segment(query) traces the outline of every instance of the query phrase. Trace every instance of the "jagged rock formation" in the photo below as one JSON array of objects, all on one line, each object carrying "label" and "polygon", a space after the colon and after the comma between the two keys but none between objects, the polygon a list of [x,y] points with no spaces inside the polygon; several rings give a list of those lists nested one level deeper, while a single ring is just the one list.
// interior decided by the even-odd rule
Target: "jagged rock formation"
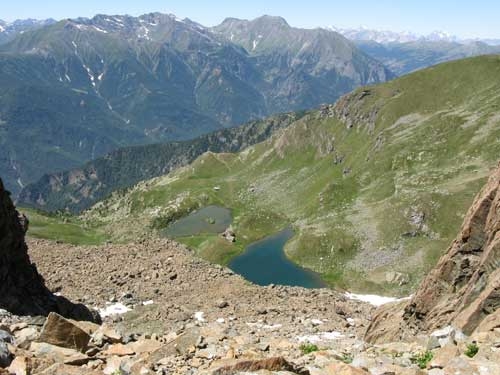
[{"label": "jagged rock formation", "polygon": [[18,213],[13,204],[9,192],[4,189],[3,183],[0,178],[0,308],[5,309],[13,313],[23,315],[46,315],[52,311],[58,312],[64,316],[84,320],[97,320],[96,316],[89,311],[85,306],[73,304],[64,298],[55,296],[45,287],[43,279],[38,272],[35,265],[30,262],[24,237],[29,223],[26,218]]},{"label": "jagged rock formation", "polygon": [[[467,334],[471,334],[486,317],[497,316],[500,305],[500,164],[475,200],[465,218],[461,231],[448,250],[441,258],[436,266],[424,280],[415,294],[409,302],[382,308],[378,311],[367,332],[367,340],[373,342],[407,338],[419,331],[429,331],[450,324],[461,329]],[[399,319],[399,324],[395,324],[395,319]]]}]

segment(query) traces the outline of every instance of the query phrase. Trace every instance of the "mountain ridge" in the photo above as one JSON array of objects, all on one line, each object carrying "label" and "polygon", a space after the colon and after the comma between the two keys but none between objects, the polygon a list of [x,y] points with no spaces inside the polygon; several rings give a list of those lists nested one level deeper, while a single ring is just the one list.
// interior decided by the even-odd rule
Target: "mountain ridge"
[{"label": "mountain ridge", "polygon": [[[350,69],[339,68],[342,64],[323,66],[324,60],[310,55],[321,52],[318,48],[293,56],[293,74],[288,75],[292,60],[255,60],[244,48],[192,21],[158,13],[151,13],[139,17],[98,15],[91,19],[65,20],[19,34],[13,40],[0,45],[0,82],[10,89],[0,98],[0,168],[9,189],[16,194],[22,186],[38,178],[44,173],[76,167],[83,162],[106,153],[121,146],[187,139],[218,129],[239,124],[274,113],[305,109],[330,101],[364,83],[384,81],[392,77],[380,63],[359,51],[342,37],[317,41],[318,45],[340,42],[345,56],[340,59],[349,63]],[[24,148],[29,139],[36,140],[31,150]],[[42,113],[46,120],[42,126],[36,120]],[[38,168],[32,168],[34,158],[39,159]],[[90,122],[85,113],[93,114]],[[336,48],[330,46],[330,57]],[[58,107],[57,102],[70,103]],[[43,134],[52,134],[48,140]]]}]

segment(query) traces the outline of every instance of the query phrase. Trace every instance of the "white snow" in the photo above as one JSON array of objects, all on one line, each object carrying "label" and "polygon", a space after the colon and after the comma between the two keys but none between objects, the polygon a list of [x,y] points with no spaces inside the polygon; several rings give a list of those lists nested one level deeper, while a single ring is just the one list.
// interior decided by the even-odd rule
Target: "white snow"
[{"label": "white snow", "polygon": [[75,50],[78,48],[76,43],[74,42],[76,41],[72,41],[72,45],[74,46]]},{"label": "white snow", "polygon": [[258,41],[257,40],[253,40],[253,46],[252,50],[255,50],[258,44]]},{"label": "white snow", "polygon": [[95,30],[100,32],[103,33],[108,33],[108,31],[102,29],[96,26],[93,26]]},{"label": "white snow", "polygon": [[108,109],[112,111],[113,109],[109,102],[107,102]]},{"label": "white snow", "polygon": [[99,74],[98,78],[99,82],[100,80],[101,82],[104,75],[104,73],[100,73],[102,74]]},{"label": "white snow", "polygon": [[119,315],[124,314],[131,310],[131,309],[121,303],[114,303],[116,304],[111,304],[102,309],[98,309],[99,313],[102,318],[113,315]]},{"label": "white snow", "polygon": [[146,306],[154,304],[154,301],[152,300],[148,300],[143,302],[142,301],[142,305]]},{"label": "white snow", "polygon": [[143,38],[147,40],[151,40],[150,36],[149,38],[149,34],[150,30],[147,27],[143,26],[142,26],[138,29],[143,31],[138,36],[139,38]]},{"label": "white snow", "polygon": [[86,70],[87,72],[92,85],[95,87],[96,86],[95,81],[95,79],[89,67],[87,67],[84,63],[83,66]]},{"label": "white snow", "polygon": [[233,41],[234,37],[234,33],[231,33],[230,40]]},{"label": "white snow", "polygon": [[4,27],[0,25],[0,32],[4,32],[5,30],[5,28]]},{"label": "white snow", "polygon": [[204,316],[204,312],[198,311],[200,312],[195,312],[194,317],[197,321],[202,322],[206,321],[205,320]]},{"label": "white snow", "polygon": [[17,181],[18,184],[22,189],[24,186],[20,178],[18,178]]},{"label": "white snow", "polygon": [[282,326],[282,324],[263,324],[262,321],[260,321],[256,323],[247,322],[246,324],[250,327],[256,327],[260,329],[260,328],[268,330],[277,330],[281,328]]},{"label": "white snow", "polygon": [[360,301],[369,303],[376,307],[389,303],[399,301],[407,300],[411,298],[411,295],[410,297],[400,298],[400,299],[393,297],[388,297],[376,295],[369,295],[357,294],[346,292],[345,295],[348,298],[354,300],[358,300]]},{"label": "white snow", "polygon": [[315,343],[323,341],[327,341],[336,340],[345,337],[344,335],[339,332],[333,331],[329,332],[324,332],[314,335],[309,335],[297,336],[296,339],[300,342],[306,342]]},{"label": "white snow", "polygon": [[71,82],[71,80],[69,76],[67,75],[69,74],[65,74],[65,79],[66,77],[67,81]]}]

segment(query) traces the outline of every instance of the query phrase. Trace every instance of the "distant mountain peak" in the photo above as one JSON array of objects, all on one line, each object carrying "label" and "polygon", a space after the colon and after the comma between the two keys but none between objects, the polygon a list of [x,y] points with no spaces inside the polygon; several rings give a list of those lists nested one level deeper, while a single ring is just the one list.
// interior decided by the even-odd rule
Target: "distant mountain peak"
[{"label": "distant mountain peak", "polygon": [[262,22],[270,23],[272,24],[281,26],[290,27],[288,23],[284,18],[279,16],[263,15],[253,20],[253,22],[257,22],[255,23]]},{"label": "distant mountain peak", "polygon": [[465,44],[477,42],[482,42],[491,45],[500,45],[500,40],[492,39],[470,38],[462,38],[445,31],[437,30],[425,35],[419,34],[409,31],[395,31],[387,30],[371,29],[365,26],[361,26],[357,28],[338,28],[334,26],[330,26],[325,29],[327,29],[335,31],[343,35],[347,38],[356,41],[371,41],[383,44],[390,43],[426,42],[444,42]]}]

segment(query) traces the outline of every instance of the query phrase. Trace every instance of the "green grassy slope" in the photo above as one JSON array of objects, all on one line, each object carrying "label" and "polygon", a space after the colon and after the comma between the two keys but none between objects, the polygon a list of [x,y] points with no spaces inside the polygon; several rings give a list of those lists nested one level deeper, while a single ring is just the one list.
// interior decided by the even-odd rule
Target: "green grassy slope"
[{"label": "green grassy slope", "polygon": [[17,209],[29,218],[28,237],[54,240],[77,245],[97,245],[106,242],[106,236],[103,231],[79,219],[72,216],[59,214],[49,214],[36,210],[22,207]]},{"label": "green grassy slope", "polygon": [[232,209],[238,241],[232,245],[214,235],[179,239],[196,248],[199,254],[208,259],[224,263],[251,242],[290,224],[297,234],[287,245],[286,252],[291,259],[321,273],[330,284],[361,291],[408,293],[433,264],[455,235],[472,200],[500,155],[500,80],[500,56],[488,56],[443,64],[384,84],[355,91],[335,104],[310,113],[268,140],[236,154],[206,153],[190,165],[171,174],[141,183],[134,188],[98,204],[85,214],[83,219],[99,225],[114,239],[127,240],[159,230],[174,218],[195,208],[210,204],[218,204]]}]

